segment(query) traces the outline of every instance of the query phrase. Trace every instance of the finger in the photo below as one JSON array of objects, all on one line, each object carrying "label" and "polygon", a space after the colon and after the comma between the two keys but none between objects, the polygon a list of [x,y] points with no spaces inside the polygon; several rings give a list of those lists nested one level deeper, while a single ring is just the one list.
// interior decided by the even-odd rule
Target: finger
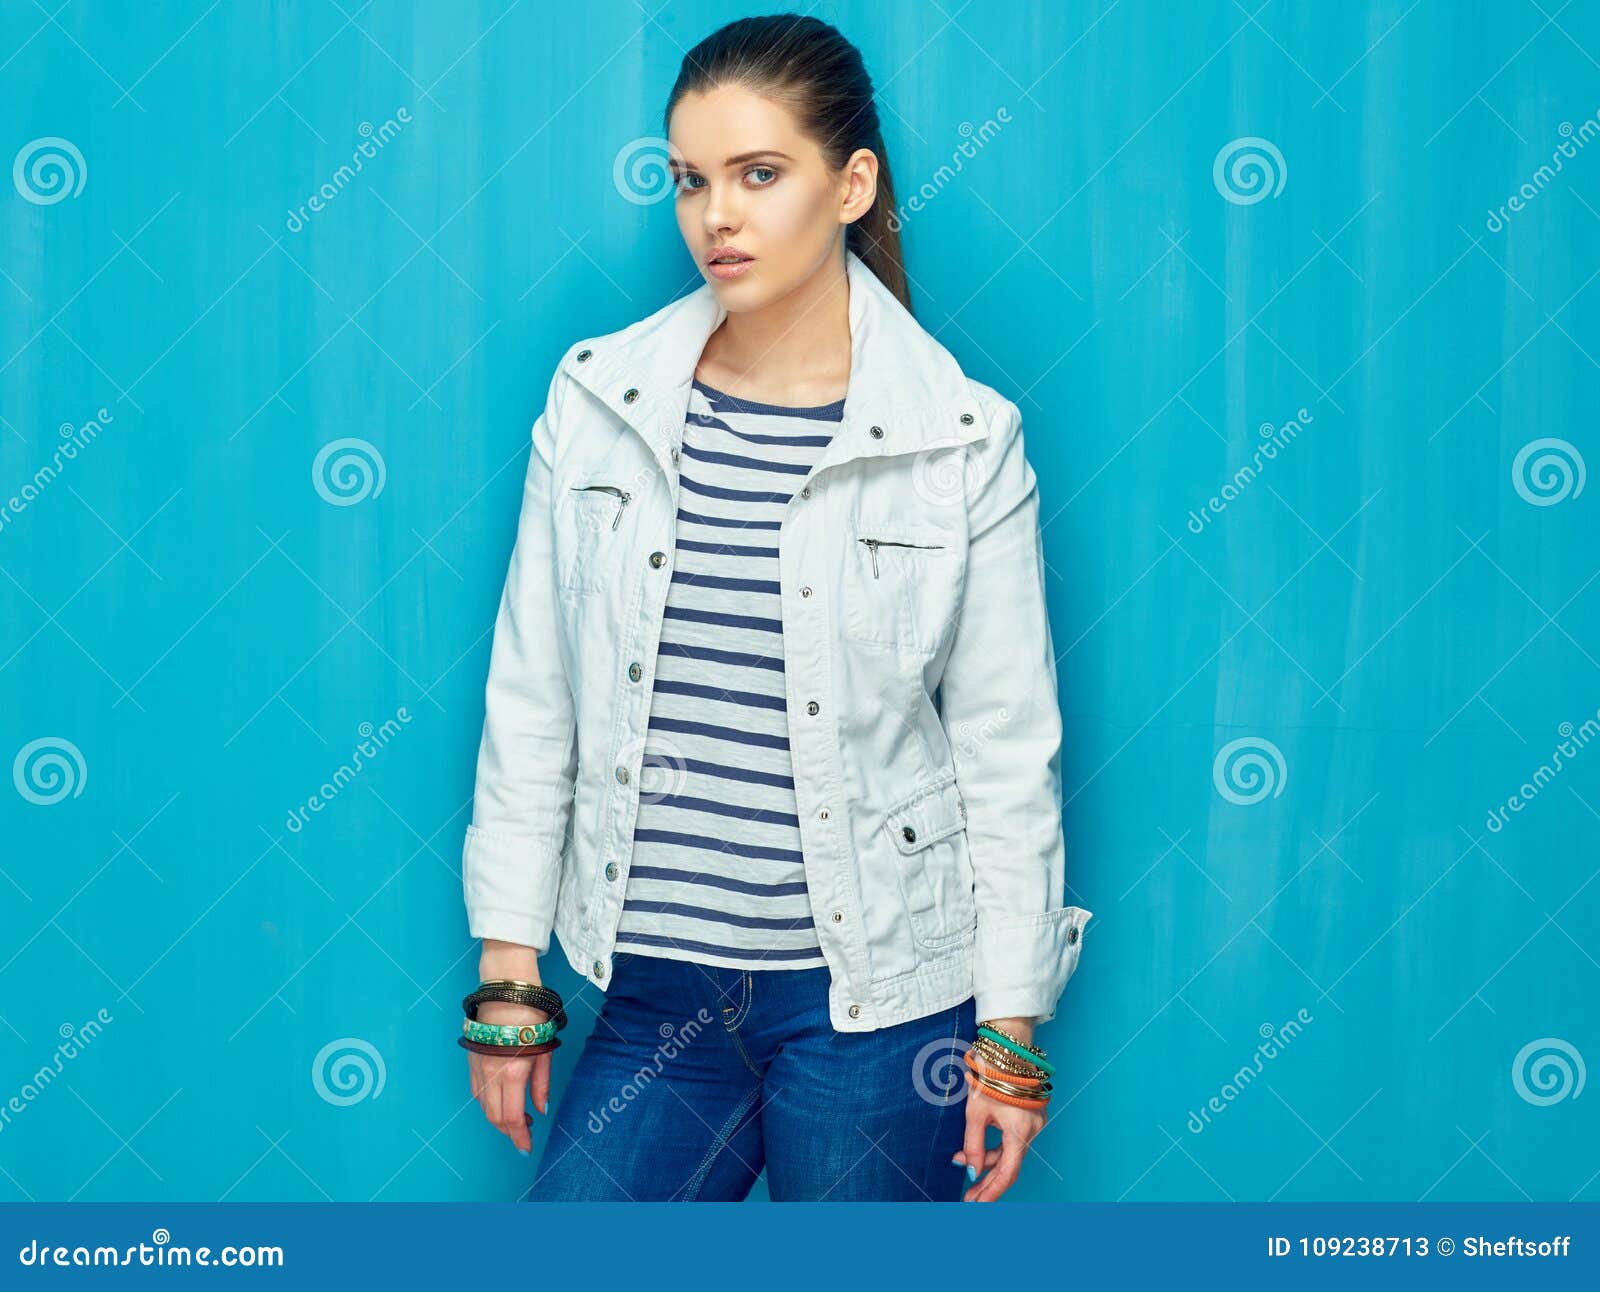
[{"label": "finger", "polygon": [[968,1175],[969,1180],[973,1178],[977,1170],[981,1170],[985,1161],[984,1138],[989,1118],[981,1100],[968,1099],[964,1140],[960,1156],[962,1165],[974,1168]]},{"label": "finger", "polygon": [[984,1175],[975,1187],[970,1200],[981,1202],[995,1201],[1014,1183],[1019,1173],[1021,1160],[1025,1145],[1025,1137],[1014,1131],[1004,1132],[998,1160],[990,1171]]},{"label": "finger", "polygon": [[483,1108],[486,1119],[493,1125],[498,1126],[500,1118],[500,1111],[499,1107],[500,1095],[498,1083],[492,1080],[486,1080],[483,1085],[480,1096],[480,1103]]},{"label": "finger", "polygon": [[548,1114],[549,1095],[551,1082],[551,1065],[548,1054],[536,1058],[532,1080],[532,1095],[535,1106],[541,1114]]},{"label": "finger", "polygon": [[531,1152],[529,1125],[531,1118],[526,1109],[529,1070],[520,1063],[508,1061],[504,1066],[496,1083],[499,1093],[499,1128],[522,1153]]}]

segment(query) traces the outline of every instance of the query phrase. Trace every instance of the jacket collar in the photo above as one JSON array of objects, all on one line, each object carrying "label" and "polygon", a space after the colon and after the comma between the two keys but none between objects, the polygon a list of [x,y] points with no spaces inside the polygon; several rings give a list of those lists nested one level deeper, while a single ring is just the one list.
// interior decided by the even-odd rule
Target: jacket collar
[{"label": "jacket collar", "polygon": [[[852,459],[949,447],[981,438],[988,432],[977,400],[954,356],[922,327],[854,251],[846,248],[852,368],[840,427],[812,471]],[[680,442],[691,393],[693,375],[706,342],[728,314],[709,282],[622,330],[575,343],[558,367],[642,434],[666,470],[672,448]]]}]

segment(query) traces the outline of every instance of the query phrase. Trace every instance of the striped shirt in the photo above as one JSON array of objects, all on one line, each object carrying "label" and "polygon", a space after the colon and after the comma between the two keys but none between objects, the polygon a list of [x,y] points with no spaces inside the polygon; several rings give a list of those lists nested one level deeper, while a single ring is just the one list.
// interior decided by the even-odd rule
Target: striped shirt
[{"label": "striped shirt", "polygon": [[838,428],[845,400],[813,407],[782,406],[737,399],[695,379],[682,444],[675,558],[664,614],[644,755],[633,854],[616,941],[619,950],[736,968],[810,968],[824,966],[805,883],[787,718],[777,538],[786,505]]}]

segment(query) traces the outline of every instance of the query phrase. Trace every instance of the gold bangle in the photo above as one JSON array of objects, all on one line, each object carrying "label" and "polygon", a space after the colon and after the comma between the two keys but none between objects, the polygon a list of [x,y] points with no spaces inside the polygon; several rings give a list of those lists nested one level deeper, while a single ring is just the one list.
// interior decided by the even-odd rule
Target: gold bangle
[{"label": "gold bangle", "polygon": [[1044,1050],[1031,1042],[1025,1041],[1002,1028],[997,1026],[993,1021],[981,1020],[978,1026],[987,1028],[992,1031],[1043,1058],[1048,1057]]},{"label": "gold bangle", "polygon": [[973,1079],[979,1084],[1001,1092],[1022,1098],[1048,1102],[1052,1091],[1048,1084],[1037,1087],[1016,1086],[990,1077],[969,1067]]},{"label": "gold bangle", "polygon": [[1042,1069],[988,1038],[980,1037],[971,1048],[977,1051],[985,1060],[1018,1076],[1041,1077],[1046,1075]]}]

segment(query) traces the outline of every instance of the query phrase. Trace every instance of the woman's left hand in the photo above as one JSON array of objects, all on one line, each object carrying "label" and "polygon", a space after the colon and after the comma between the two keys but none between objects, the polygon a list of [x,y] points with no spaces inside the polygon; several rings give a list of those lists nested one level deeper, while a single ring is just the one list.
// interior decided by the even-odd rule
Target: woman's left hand
[{"label": "woman's left hand", "polygon": [[[1025,1151],[1046,1123],[1046,1113],[1018,1107],[987,1096],[981,1087],[969,1082],[966,1103],[966,1131],[963,1149],[953,1158],[958,1164],[975,1166],[979,1177],[964,1193],[962,1201],[995,1201],[1017,1180]],[[1027,1041],[1032,1041],[1032,1020],[998,1020],[1007,1031]],[[998,1148],[984,1149],[986,1128],[993,1124],[1001,1133],[1001,1144]]]}]

